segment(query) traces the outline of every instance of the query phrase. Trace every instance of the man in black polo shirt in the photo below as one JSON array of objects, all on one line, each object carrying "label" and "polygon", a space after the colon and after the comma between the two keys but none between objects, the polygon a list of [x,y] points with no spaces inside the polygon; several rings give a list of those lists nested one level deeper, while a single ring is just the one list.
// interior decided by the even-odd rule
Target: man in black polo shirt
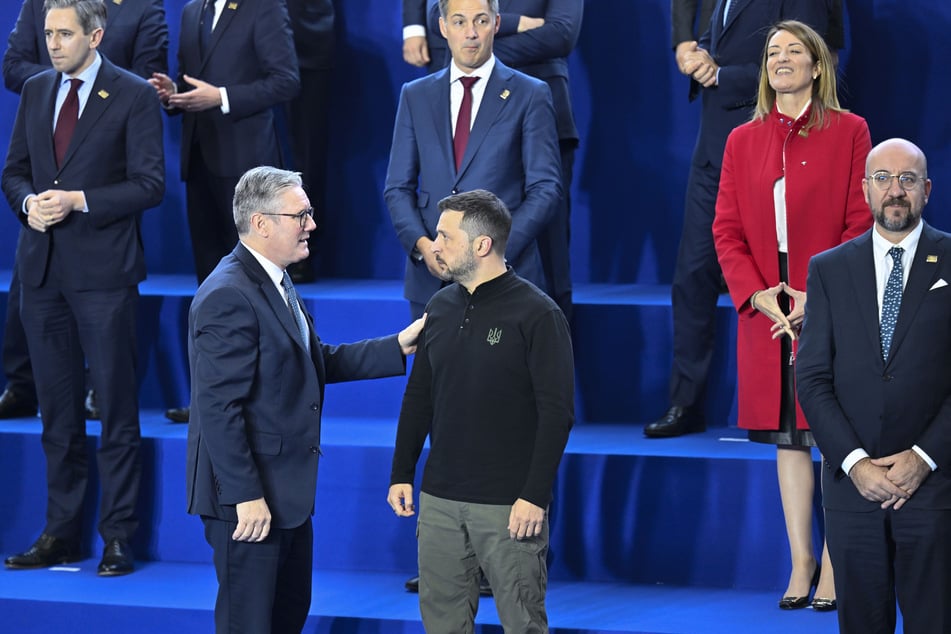
[{"label": "man in black polo shirt", "polygon": [[504,254],[512,218],[502,201],[488,191],[476,190],[444,198],[439,204],[441,213],[432,250],[446,280],[457,282],[436,292],[425,309],[428,316],[404,398],[397,433],[388,502],[398,517],[414,515],[413,486],[416,464],[428,434],[432,446],[423,474],[418,533],[421,613],[426,631],[470,631],[478,603],[480,566],[492,586],[501,623],[507,631],[548,631],[544,602],[547,583],[548,515],[552,486],[574,417],[573,357],[568,323],[557,305],[537,287],[517,276],[505,263]]}]

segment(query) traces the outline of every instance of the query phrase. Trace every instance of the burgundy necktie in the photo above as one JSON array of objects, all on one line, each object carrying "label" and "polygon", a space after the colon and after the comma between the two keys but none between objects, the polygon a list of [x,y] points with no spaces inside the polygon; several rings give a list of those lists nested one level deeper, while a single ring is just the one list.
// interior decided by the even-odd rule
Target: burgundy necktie
[{"label": "burgundy necktie", "polygon": [[61,166],[73,135],[79,116],[79,107],[78,90],[83,81],[79,79],[73,78],[67,96],[60,109],[53,137],[57,167]]},{"label": "burgundy necktie", "polygon": [[453,140],[455,163],[457,171],[460,169],[463,157],[470,134],[471,122],[472,100],[472,87],[479,79],[479,77],[461,77],[459,80],[463,87],[463,95],[458,114]]}]

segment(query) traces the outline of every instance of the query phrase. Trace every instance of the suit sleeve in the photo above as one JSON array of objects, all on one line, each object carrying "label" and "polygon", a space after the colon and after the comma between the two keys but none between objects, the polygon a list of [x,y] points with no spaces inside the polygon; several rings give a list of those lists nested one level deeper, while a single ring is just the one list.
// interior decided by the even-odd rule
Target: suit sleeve
[{"label": "suit sleeve", "polygon": [[516,261],[526,247],[538,237],[555,215],[559,204],[563,204],[560,157],[556,123],[550,90],[546,84],[538,82],[532,93],[523,122],[522,137],[522,160],[524,168],[525,197],[517,209],[511,209],[512,227],[506,249],[506,257],[512,262]]},{"label": "suit sleeve", "polygon": [[24,0],[16,24],[8,39],[8,47],[3,56],[2,69],[5,87],[9,90],[18,94],[22,91],[25,81],[30,77],[50,67],[40,63],[41,54],[38,48],[37,34],[41,25],[37,25],[30,4],[30,0]]},{"label": "suit sleeve", "polygon": [[136,33],[133,49],[133,56],[129,70],[139,76],[148,79],[154,72],[168,73],[168,29],[162,0],[151,0],[148,7],[144,12]]},{"label": "suit sleeve", "polygon": [[21,224],[27,225],[26,215],[21,212],[23,203],[27,195],[33,194],[32,173],[26,129],[26,115],[32,104],[30,86],[27,86],[19,102],[2,175],[2,189],[11,209]]},{"label": "suit sleeve", "polygon": [[128,111],[128,115],[122,123],[125,127],[125,147],[116,149],[125,153],[126,170],[125,179],[108,185],[84,189],[91,220],[95,226],[101,227],[120,219],[160,204],[164,195],[165,181],[165,167],[161,109],[150,85],[142,81],[123,89],[135,91],[133,102]]},{"label": "suit sleeve", "polygon": [[[256,64],[258,68],[257,80],[242,84],[226,85],[230,106],[230,117],[243,118],[285,102],[296,96],[300,86],[298,63],[285,2],[265,2],[255,19],[252,44],[257,57]],[[240,55],[250,55],[252,52],[234,51]]]},{"label": "suit sleeve", "polygon": [[717,256],[733,302],[738,312],[752,311],[749,300],[753,293],[768,287],[755,261],[749,243],[749,238],[739,207],[739,199],[737,195],[737,184],[745,180],[737,178],[736,167],[751,164],[747,157],[739,156],[735,133],[728,137],[724,152],[713,230],[714,240]]},{"label": "suit sleeve", "polygon": [[696,19],[699,0],[671,0],[671,7],[672,29],[672,48],[676,48],[679,43],[683,42],[692,41],[696,39],[694,24]]},{"label": "suit sleeve", "polygon": [[835,340],[833,334],[833,298],[823,278],[822,264],[823,258],[819,256],[812,259],[808,267],[807,286],[808,301],[795,365],[797,392],[800,405],[827,463],[833,470],[838,471],[844,459],[855,449],[864,448],[860,439],[837,399],[834,381]]},{"label": "suit sleeve", "polygon": [[404,375],[405,371],[405,358],[402,354],[396,334],[384,337],[346,344],[331,345],[320,343],[320,350],[326,372],[326,382],[330,383]]},{"label": "suit sleeve", "polygon": [[426,0],[402,0],[402,27],[413,25],[426,26],[426,7],[427,5]]},{"label": "suit sleeve", "polygon": [[583,0],[548,0],[544,15],[527,17],[544,17],[545,23],[541,27],[518,33],[517,28],[521,14],[501,13],[501,29],[495,39],[493,49],[496,55],[508,65],[518,67],[569,56],[577,43],[581,28],[584,5]]},{"label": "suit sleeve", "polygon": [[391,220],[404,251],[408,254],[412,253],[419,238],[425,236],[430,237],[419,211],[417,191],[420,166],[419,152],[413,114],[407,88],[405,84],[401,91],[394,128],[384,191],[384,198],[390,214]]},{"label": "suit sleeve", "polygon": [[264,497],[264,489],[249,443],[244,403],[253,390],[259,359],[260,327],[252,305],[234,288],[220,288],[208,295],[195,310],[192,323],[193,351],[193,385],[201,387],[192,393],[192,406],[200,411],[202,438],[220,486],[219,502],[227,506]]}]

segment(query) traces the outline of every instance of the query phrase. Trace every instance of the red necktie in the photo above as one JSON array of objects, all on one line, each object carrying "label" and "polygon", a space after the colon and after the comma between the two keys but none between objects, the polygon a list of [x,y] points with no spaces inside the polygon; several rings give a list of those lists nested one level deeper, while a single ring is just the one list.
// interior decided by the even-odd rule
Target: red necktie
[{"label": "red necktie", "polygon": [[459,80],[463,87],[463,95],[458,114],[453,140],[455,164],[457,171],[460,169],[462,160],[470,134],[471,122],[472,100],[472,87],[479,79],[479,77],[461,77]]},{"label": "red necktie", "polygon": [[79,79],[70,79],[71,85],[67,96],[60,109],[53,137],[57,167],[61,166],[73,135],[79,116],[79,107],[78,90],[83,81]]}]

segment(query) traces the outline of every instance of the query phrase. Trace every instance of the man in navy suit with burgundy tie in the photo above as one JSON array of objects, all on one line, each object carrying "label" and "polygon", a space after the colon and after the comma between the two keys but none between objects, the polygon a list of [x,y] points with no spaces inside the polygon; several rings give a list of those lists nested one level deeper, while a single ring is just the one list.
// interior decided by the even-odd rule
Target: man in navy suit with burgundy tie
[{"label": "man in navy suit with burgundy tie", "polygon": [[86,430],[84,412],[84,351],[93,383],[97,386],[102,416],[102,433],[97,457],[101,489],[99,531],[106,546],[97,572],[103,576],[127,574],[134,569],[130,541],[138,523],[135,514],[140,478],[135,322],[138,283],[146,277],[139,218],[141,212],[160,203],[165,190],[161,113],[147,82],[117,67],[97,52],[107,15],[102,0],[46,0],[46,40],[53,68],[28,80],[24,86],[1,182],[5,196],[22,224],[15,260],[21,277],[21,315],[31,352],[43,425],[42,442],[47,462],[47,514],[44,532],[30,549],[5,560],[8,568],[38,568],[79,559],[83,501],[87,483]]},{"label": "man in navy suit with burgundy tie", "polygon": [[187,511],[201,517],[213,555],[219,586],[215,612],[216,632],[259,634],[291,634],[304,628],[311,600],[313,533],[311,516],[314,512],[324,387],[327,383],[404,374],[405,355],[413,353],[424,320],[418,320],[396,335],[335,346],[321,341],[292,284],[286,267],[309,256],[308,235],[317,226],[299,174],[271,167],[256,167],[241,177],[234,194],[234,222],[241,241],[199,288],[189,312],[189,355],[192,383],[192,400],[187,452]]},{"label": "man in navy suit with burgundy tie", "polygon": [[550,90],[545,83],[508,68],[493,56],[493,41],[500,24],[497,0],[440,0],[440,26],[453,56],[448,68],[404,85],[397,114],[384,194],[397,235],[407,254],[404,291],[414,317],[421,315],[426,302],[442,286],[444,274],[431,249],[439,216],[438,201],[447,195],[475,189],[487,189],[502,199],[512,214],[513,226],[504,256],[518,274],[548,292],[537,241],[555,216],[563,196],[557,132]]},{"label": "man in navy suit with burgundy tie", "polygon": [[812,258],[808,273],[806,310],[796,365],[799,400],[823,455],[822,484],[828,546],[834,567],[840,631],[846,634],[894,632],[896,624],[896,595],[906,634],[941,634],[951,631],[951,418],[951,235],[932,229],[920,218],[931,191],[925,156],[912,142],[893,138],[876,146],[868,155],[863,187],[876,223],[868,233]]}]

